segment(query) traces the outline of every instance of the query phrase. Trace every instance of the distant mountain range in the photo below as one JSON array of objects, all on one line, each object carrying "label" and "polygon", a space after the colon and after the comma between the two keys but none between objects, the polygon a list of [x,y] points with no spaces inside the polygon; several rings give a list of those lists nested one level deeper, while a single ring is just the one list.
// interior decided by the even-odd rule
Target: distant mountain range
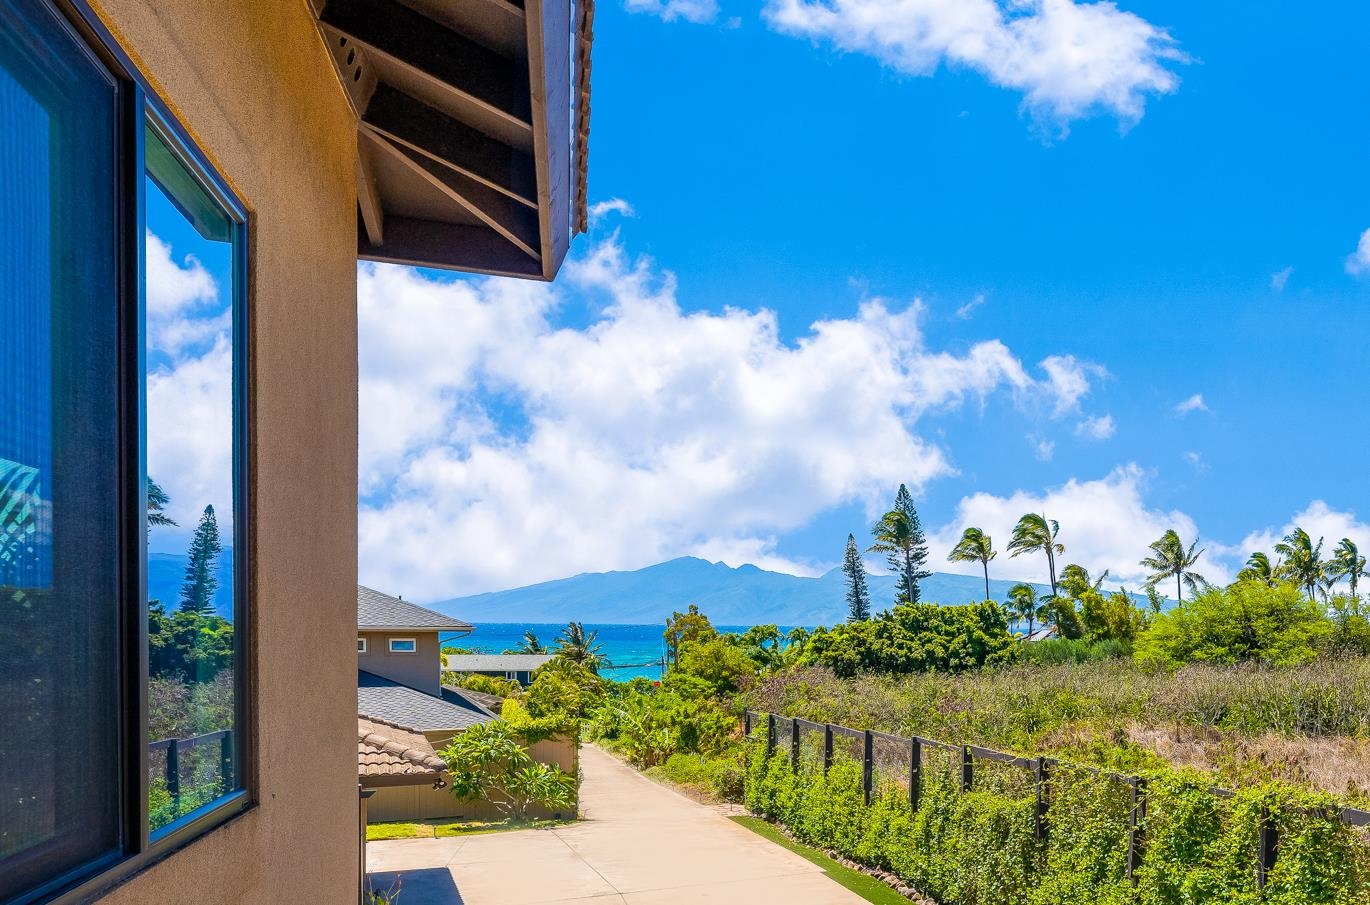
[{"label": "distant mountain range", "polygon": [[[832,624],[846,619],[845,577],[839,568],[814,579],[767,571],[751,564],[734,567],[693,557],[683,557],[637,570],[582,574],[520,588],[461,597],[430,604],[430,608],[476,623],[562,623],[572,620],[601,624],[658,624],[694,602],[717,625],[750,625],[764,622],[790,626]],[[936,573],[920,583],[924,603],[959,604],[983,600],[984,580],[978,576]],[[895,598],[895,575],[867,575],[874,610],[889,608]],[[1015,580],[990,580],[992,598],[1003,601]]]},{"label": "distant mountain range", "polygon": [[[176,609],[180,600],[180,588],[184,580],[188,557],[180,554],[151,553],[148,558],[148,599],[159,601],[169,611]],[[220,556],[216,573],[219,585],[214,597],[215,611],[225,618],[232,619],[232,584],[233,550],[226,547]]]}]

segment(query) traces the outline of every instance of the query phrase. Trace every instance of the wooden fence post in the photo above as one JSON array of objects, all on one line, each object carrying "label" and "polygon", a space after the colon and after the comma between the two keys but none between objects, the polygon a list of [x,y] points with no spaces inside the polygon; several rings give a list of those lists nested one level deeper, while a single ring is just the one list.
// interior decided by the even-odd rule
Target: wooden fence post
[{"label": "wooden fence post", "polygon": [[768,760],[773,756],[777,742],[777,722],[775,714],[767,713],[767,729],[766,756]]},{"label": "wooden fence post", "polygon": [[743,725],[744,741],[749,740],[752,733],[752,712],[749,710],[744,710]]},{"label": "wooden fence post", "polygon": [[825,777],[833,763],[834,741],[834,737],[832,724],[828,723],[824,725],[823,756],[823,772]]},{"label": "wooden fence post", "polygon": [[1145,797],[1146,783],[1144,779],[1134,777],[1131,781],[1132,797],[1129,819],[1128,846],[1126,873],[1133,886],[1137,885],[1136,871],[1141,864],[1143,840],[1143,822],[1145,814],[1146,801]]},{"label": "wooden fence post", "polygon": [[1047,828],[1049,768],[1045,757],[1037,757],[1035,789],[1036,802],[1035,825],[1036,838],[1040,841],[1045,841],[1047,837]]},{"label": "wooden fence post", "polygon": [[864,731],[863,746],[863,781],[864,799],[866,806],[871,804],[873,792],[873,744],[874,736],[870,729]]},{"label": "wooden fence post", "polygon": [[962,745],[962,761],[961,765],[962,781],[962,791],[967,792],[972,791],[973,787],[974,766],[972,754],[969,745]]},{"label": "wooden fence post", "polygon": [[801,730],[799,720],[792,717],[791,723],[790,755],[791,769],[797,771],[799,765],[799,761],[801,738],[800,734]]},{"label": "wooden fence post", "polygon": [[167,747],[165,775],[168,793],[174,801],[179,799],[180,795],[179,760],[179,739],[171,738]]},{"label": "wooden fence post", "polygon": [[917,813],[921,791],[922,746],[920,737],[914,736],[911,740],[910,754],[909,803],[911,812]]},{"label": "wooden fence post", "polygon": [[1258,888],[1265,889],[1269,873],[1274,867],[1278,854],[1278,832],[1273,817],[1270,812],[1268,806],[1263,805],[1260,812],[1260,822],[1258,848],[1257,881]]}]

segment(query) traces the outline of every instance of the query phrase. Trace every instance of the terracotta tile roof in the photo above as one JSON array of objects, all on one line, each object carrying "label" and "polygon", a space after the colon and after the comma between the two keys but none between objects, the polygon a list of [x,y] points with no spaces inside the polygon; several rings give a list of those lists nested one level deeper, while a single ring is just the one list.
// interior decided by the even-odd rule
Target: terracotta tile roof
[{"label": "terracotta tile roof", "polygon": [[358,759],[359,777],[406,775],[438,776],[445,768],[445,763],[436,754],[432,746],[422,734],[381,720],[358,717]]},{"label": "terracotta tile roof", "polygon": [[358,630],[383,629],[399,630],[397,629],[470,632],[474,627],[465,621],[436,612],[392,596],[358,585]]},{"label": "terracotta tile roof", "polygon": [[591,110],[591,53],[593,45],[595,0],[579,0],[575,27],[574,70],[573,90],[575,94],[573,130],[574,134],[573,163],[574,175],[573,204],[573,235],[585,232],[588,227],[588,146]]}]

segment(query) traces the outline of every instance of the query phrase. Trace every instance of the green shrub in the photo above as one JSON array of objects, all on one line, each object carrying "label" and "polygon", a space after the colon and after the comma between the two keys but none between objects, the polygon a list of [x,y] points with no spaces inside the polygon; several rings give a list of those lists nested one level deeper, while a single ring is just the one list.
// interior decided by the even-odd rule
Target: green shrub
[{"label": "green shrub", "polygon": [[[1126,865],[1132,790],[1128,783],[1080,769],[1059,766],[1049,776],[1046,842],[1037,839],[1032,783],[977,766],[977,791],[961,792],[956,757],[936,750],[926,758],[918,810],[910,811],[906,788],[897,783],[882,784],[869,807],[863,801],[861,764],[842,756],[825,775],[817,764],[801,760],[798,770],[791,767],[787,748],[766,758],[764,741],[748,741],[746,803],[753,812],[785,825],[801,841],[896,874],[921,892],[946,905],[1293,905],[1350,905],[1370,898],[1370,849],[1358,832],[1338,821],[1331,798],[1270,786],[1242,791],[1227,802],[1212,795],[1199,774],[1163,770],[1148,777],[1136,888],[1127,877]],[[1255,874],[1259,829],[1266,814],[1278,830],[1278,858],[1262,893]]]},{"label": "green shrub", "polygon": [[1287,582],[1270,587],[1258,580],[1244,580],[1224,589],[1207,589],[1169,612],[1156,616],[1137,644],[1135,657],[1142,663],[1170,669],[1197,662],[1227,665],[1250,661],[1275,666],[1290,666],[1310,662],[1316,658],[1321,647],[1333,639],[1334,627],[1320,605],[1306,598],[1298,588]]}]

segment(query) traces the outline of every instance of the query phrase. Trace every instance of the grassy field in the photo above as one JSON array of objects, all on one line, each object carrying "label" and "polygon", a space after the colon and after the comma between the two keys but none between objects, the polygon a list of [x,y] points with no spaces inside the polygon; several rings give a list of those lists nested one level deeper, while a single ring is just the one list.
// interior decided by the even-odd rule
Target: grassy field
[{"label": "grassy field", "polygon": [[529,829],[542,829],[574,822],[569,820],[497,821],[460,821],[427,820],[410,822],[384,822],[367,824],[367,841],[413,838],[437,838]]},{"label": "grassy field", "polygon": [[765,820],[748,816],[735,816],[730,819],[757,834],[801,856],[823,869],[826,874],[837,883],[869,902],[879,905],[908,905],[909,901],[888,885],[868,875],[846,867],[822,852],[794,841]]},{"label": "grassy field", "polygon": [[1355,657],[1323,660],[1295,669],[1193,666],[1172,673],[1143,670],[1127,660],[1047,666],[1024,666],[954,675],[931,673],[894,678],[870,676],[840,679],[823,669],[789,670],[765,679],[740,697],[747,707],[824,722],[987,746],[1024,754],[1048,754],[1128,772],[1166,764],[1200,769],[1222,784],[1238,787],[1274,780],[1337,794],[1356,804],[1370,803],[1370,659]]}]

